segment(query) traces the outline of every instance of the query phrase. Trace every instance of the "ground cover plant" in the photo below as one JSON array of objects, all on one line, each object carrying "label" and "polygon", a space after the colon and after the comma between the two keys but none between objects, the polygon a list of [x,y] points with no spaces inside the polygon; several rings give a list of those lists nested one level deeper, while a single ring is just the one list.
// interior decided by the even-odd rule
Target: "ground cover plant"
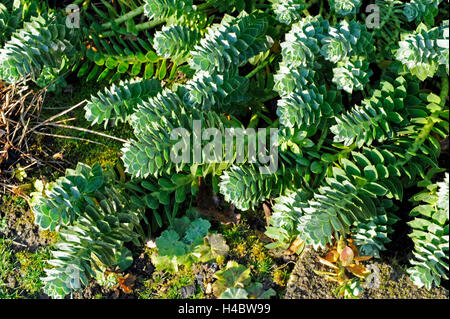
[{"label": "ground cover plant", "polygon": [[0,184],[2,191],[0,218],[0,298],[211,298],[230,299],[309,298],[380,298],[379,287],[388,287],[382,269],[396,269],[398,280],[383,294],[392,298],[448,298],[449,254],[449,179],[448,175],[449,93],[449,42],[448,1],[276,0],[131,0],[69,1],[5,0],[0,5]]}]

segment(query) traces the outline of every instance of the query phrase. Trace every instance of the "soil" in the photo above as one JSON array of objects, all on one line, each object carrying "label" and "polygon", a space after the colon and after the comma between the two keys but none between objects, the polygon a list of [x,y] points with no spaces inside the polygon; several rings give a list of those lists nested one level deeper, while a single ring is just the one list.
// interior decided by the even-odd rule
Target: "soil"
[{"label": "soil", "polygon": [[34,215],[27,207],[25,208],[19,209],[16,203],[0,198],[0,218],[6,217],[7,225],[5,229],[0,229],[0,235],[5,237],[11,239],[16,250],[20,250],[26,248],[33,253],[38,247],[50,245],[55,239],[55,235],[46,231],[40,231],[38,226],[34,224]]},{"label": "soil", "polygon": [[287,285],[285,299],[336,299],[332,292],[335,287],[332,283],[328,282],[325,278],[315,274],[314,270],[325,270],[322,264],[318,261],[317,256],[321,256],[325,253],[321,251],[316,252],[308,247],[306,247],[302,255],[298,260],[293,270]]},{"label": "soil", "polygon": [[374,262],[368,265],[372,273],[367,279],[365,284],[365,288],[361,297],[363,299],[449,299],[449,291],[441,287],[439,288],[433,288],[429,291],[424,288],[417,288],[410,279],[408,274],[398,265],[393,261],[380,261]]},{"label": "soil", "polygon": [[[362,285],[364,289],[360,299],[449,299],[449,291],[443,288],[434,288],[428,291],[424,288],[418,289],[411,281],[408,275],[401,266],[397,264],[396,259],[367,262],[366,267],[371,270],[371,274],[366,279],[365,283]],[[316,274],[314,270],[326,271],[325,267],[318,261],[317,256],[321,256],[325,255],[323,251],[315,251],[307,247],[301,258],[297,261],[287,286],[285,299],[334,299],[338,298],[332,292],[337,286],[333,283],[329,282],[323,277]]]},{"label": "soil", "polygon": [[141,252],[139,256],[135,258],[133,263],[124,275],[128,274],[134,277],[134,284],[131,293],[124,293],[121,289],[107,288],[99,285],[93,280],[90,281],[89,285],[80,291],[74,292],[73,299],[93,299],[99,296],[108,299],[136,299],[137,297],[135,293],[143,289],[142,281],[147,278],[151,277],[154,271],[154,268],[148,256],[145,252]]}]

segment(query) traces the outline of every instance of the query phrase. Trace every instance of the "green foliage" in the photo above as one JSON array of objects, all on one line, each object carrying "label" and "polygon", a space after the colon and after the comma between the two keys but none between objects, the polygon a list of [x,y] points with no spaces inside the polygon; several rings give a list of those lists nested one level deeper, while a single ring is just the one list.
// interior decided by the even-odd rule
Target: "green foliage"
[{"label": "green foliage", "polygon": [[338,16],[341,16],[354,15],[358,13],[359,9],[362,4],[361,0],[330,0],[329,2],[332,10],[335,11]]},{"label": "green foliage", "polygon": [[[189,172],[194,175],[205,176],[210,173],[218,174],[230,165],[222,162],[221,158],[216,159],[212,162],[198,164],[191,161],[174,162],[171,158],[171,153],[174,145],[178,144],[180,148],[190,150],[191,137],[194,133],[194,125],[201,125],[201,129],[216,128],[220,130],[224,139],[226,127],[238,127],[235,121],[229,120],[223,116],[211,111],[205,113],[185,105],[176,93],[168,89],[138,106],[138,110],[132,117],[131,122],[138,140],[125,145],[123,159],[127,172],[138,178],[145,178],[150,175],[157,176],[163,173],[169,174],[182,171]],[[194,154],[188,153],[188,159],[193,159]],[[208,141],[202,140],[202,145],[206,145]],[[175,140],[171,138],[175,134]]]},{"label": "green foliage", "polygon": [[[49,186],[37,185],[30,201],[39,228],[58,232],[61,240],[54,248],[47,272],[45,291],[53,297],[63,297],[80,286],[96,275],[99,282],[111,287],[117,283],[106,274],[113,266],[125,270],[132,262],[132,253],[123,247],[128,241],[140,246],[140,240],[161,228],[162,234],[156,241],[157,251],[151,258],[158,269],[175,272],[183,265],[217,260],[221,266],[229,249],[220,234],[209,233],[211,224],[197,216],[187,217],[209,183],[211,174],[213,191],[241,211],[256,209],[262,202],[273,208],[265,234],[274,241],[266,247],[300,251],[297,246],[323,247],[341,237],[352,237],[362,254],[378,257],[388,244],[406,188],[429,187],[413,200],[426,202],[412,212],[412,237],[416,247],[410,272],[415,283],[429,288],[447,276],[448,258],[448,214],[448,188],[431,183],[432,174],[444,172],[439,168],[442,147],[449,131],[447,105],[449,64],[447,7],[439,5],[441,1],[375,1],[381,11],[379,15],[360,11],[363,2],[358,0],[310,1],[295,0],[247,1],[142,0],[81,2],[81,29],[66,27],[64,9],[51,9],[35,0],[14,1],[6,0],[0,6],[0,77],[3,82],[16,84],[23,80],[31,80],[40,87],[60,88],[71,73],[104,89],[91,96],[85,108],[85,118],[92,124],[127,123],[114,128],[113,134],[126,127],[133,128],[134,137],[126,134],[121,156],[126,170],[118,168],[119,178],[113,170],[80,164]],[[249,268],[231,263],[218,272],[215,295],[222,298],[268,298],[274,291],[265,291],[260,283],[251,284]],[[279,129],[257,153],[263,153],[277,169],[268,173],[250,156],[248,142],[273,129]],[[270,275],[270,264],[258,245],[253,246],[261,260],[251,260],[256,276]],[[360,294],[359,282],[346,278],[336,293],[345,297]],[[225,143],[228,132],[244,138],[245,145]],[[233,252],[243,259],[248,248],[243,239]],[[14,164],[13,177],[26,180],[23,168]],[[218,129],[221,135],[207,136],[210,129]],[[82,153],[86,146],[75,144]],[[179,296],[173,286],[170,295]],[[40,134],[44,127],[31,131]]]},{"label": "green foliage", "polygon": [[8,8],[3,4],[0,3],[0,46],[3,46],[4,42],[9,39],[13,32],[16,30],[20,23],[21,19],[20,15],[18,13],[20,12],[17,7],[12,8]]},{"label": "green foliage", "polygon": [[146,16],[150,19],[166,19],[173,16],[177,19],[181,19],[182,15],[189,12],[194,9],[192,8],[193,0],[145,0],[144,8]]},{"label": "green foliage", "polygon": [[220,189],[220,193],[224,196],[225,200],[235,205],[238,209],[246,211],[253,208],[258,204],[271,197],[281,195],[288,189],[292,189],[299,186],[298,182],[300,173],[294,169],[286,168],[281,169],[273,174],[264,173],[259,165],[251,164],[245,165],[234,165],[228,170],[224,171],[219,184]]},{"label": "green foliage", "polygon": [[272,208],[273,212],[268,221],[270,226],[269,225],[266,229],[265,235],[275,241],[266,246],[271,249],[277,248],[288,249],[293,241],[298,238],[299,238],[300,234],[297,230],[298,219],[303,215],[303,209],[307,207],[307,200],[311,197],[308,193],[302,190],[296,192],[292,191],[288,192],[284,195],[277,198],[276,197],[275,204]]},{"label": "green foliage", "polygon": [[91,168],[83,164],[78,164],[76,170],[68,169],[65,176],[58,179],[53,185],[52,189],[47,191],[45,195],[40,196],[36,201],[33,209],[35,216],[35,223],[45,230],[55,231],[62,226],[66,226],[71,224],[81,216],[88,207],[87,205],[96,206],[96,204],[91,197],[96,195],[96,192],[103,193],[108,193],[107,188],[111,178],[110,176],[105,176],[102,168],[98,164]]},{"label": "green foliage", "polygon": [[79,29],[74,28],[70,29],[66,27],[64,18],[52,13],[37,17],[32,17],[30,21],[25,23],[22,29],[15,32],[10,39],[0,51],[0,77],[7,82],[16,83],[25,78],[31,78],[31,80],[41,87],[45,87],[51,84],[52,88],[60,85],[64,85],[64,79],[60,77],[63,73],[71,68],[80,52],[80,34]]},{"label": "green foliage", "polygon": [[300,20],[303,15],[303,11],[306,7],[304,0],[271,0],[273,10],[276,15],[276,19],[280,22],[288,25]]},{"label": "green foliage", "polygon": [[44,273],[43,269],[49,256],[48,248],[40,248],[33,253],[27,250],[17,251],[10,240],[2,238],[0,240],[0,279],[2,283],[0,286],[0,298],[3,299],[29,298],[33,298],[40,294],[43,284],[40,278]]},{"label": "green foliage", "polygon": [[418,24],[424,22],[430,25],[434,25],[434,18],[438,13],[439,10],[438,7],[442,0],[411,0],[410,2],[405,4],[403,9],[403,13],[406,18],[409,22],[415,21]]},{"label": "green foliage", "polygon": [[235,10],[239,11],[239,12],[244,10],[247,2],[249,1],[245,0],[206,0],[206,3],[210,5],[211,7],[216,8],[221,12],[234,12]]},{"label": "green foliage", "polygon": [[375,90],[370,98],[363,100],[361,106],[355,106],[348,112],[336,116],[336,124],[331,127],[331,131],[334,135],[334,141],[342,143],[346,146],[349,146],[356,142],[357,146],[370,145],[376,141],[381,143],[396,136],[399,127],[406,126],[408,122],[406,120],[413,111],[417,112],[424,109],[420,100],[416,97],[419,87],[417,83],[412,81],[407,81],[404,77],[400,77],[393,79],[387,76],[380,84],[380,89]]},{"label": "green foliage", "polygon": [[145,207],[152,211],[151,221],[148,222],[149,233],[167,224],[172,224],[179,210],[181,204],[191,199],[189,194],[194,194],[198,188],[193,176],[186,174],[173,174],[169,177],[165,175],[156,179],[136,180],[125,184],[126,189],[136,194],[131,198],[137,205]]},{"label": "green foliage", "polygon": [[415,218],[408,223],[413,229],[412,233],[409,235],[412,239],[415,247],[413,253],[414,257],[410,261],[413,266],[407,270],[413,283],[419,287],[425,286],[428,291],[434,285],[439,286],[442,279],[447,280],[448,276],[449,262],[448,258],[449,244],[449,175],[446,173],[444,180],[435,184],[427,183],[426,189],[413,197],[412,201],[420,204],[413,209],[410,214]]},{"label": "green foliage", "polygon": [[81,288],[81,284],[87,285],[89,277],[95,277],[94,269],[98,269],[102,265],[109,267],[116,265],[123,267],[129,264],[124,257],[123,244],[127,242],[132,242],[138,246],[145,235],[143,229],[140,224],[143,217],[144,209],[131,200],[128,194],[124,192],[115,174],[111,169],[104,171],[98,164],[90,167],[80,163],[75,170],[67,170],[66,176],[58,179],[52,189],[33,208],[37,224],[43,229],[58,230],[60,241],[54,245],[52,252],[53,259],[48,260],[49,267],[45,269],[46,277],[41,279],[45,282],[44,291],[53,298],[62,298],[72,290]]},{"label": "green foliage", "polygon": [[167,59],[169,58],[177,64],[181,64],[187,61],[190,57],[190,52],[199,41],[201,37],[201,33],[196,29],[186,26],[172,25],[163,27],[161,31],[157,31],[154,36],[154,47],[157,54],[162,57]]},{"label": "green foliage", "polygon": [[193,107],[198,107],[204,110],[214,110],[220,112],[225,112],[233,114],[240,112],[240,106],[249,101],[250,97],[247,92],[249,88],[249,80],[234,72],[227,73],[223,75],[212,72],[200,71],[195,74],[193,79],[187,82],[185,89],[186,89],[183,99],[187,104]]},{"label": "green foliage", "polygon": [[372,256],[376,258],[380,258],[380,251],[385,251],[386,249],[385,245],[392,241],[388,236],[394,232],[392,225],[396,223],[399,219],[398,217],[391,212],[394,203],[390,200],[383,200],[377,208],[377,215],[364,222],[358,222],[351,231],[355,244],[359,249],[360,254],[364,256]]},{"label": "green foliage", "polygon": [[208,30],[205,36],[191,53],[193,57],[189,63],[191,67],[197,71],[216,71],[221,74],[233,68],[239,67],[246,63],[249,59],[266,50],[273,44],[273,40],[266,34],[268,27],[268,22],[267,17],[263,14],[258,12],[250,14],[243,12],[236,18],[228,15],[225,15],[220,24],[213,25]]},{"label": "green foliage", "polygon": [[45,1],[33,0],[22,1],[16,0],[4,0],[0,5],[0,48],[4,45],[6,41],[8,41],[15,30],[19,29],[23,26],[23,22],[29,20],[33,16],[37,16],[42,13],[47,11],[48,9],[47,3]]},{"label": "green foliage", "polygon": [[213,291],[216,296],[221,296],[225,292],[227,288],[243,288],[248,285],[251,281],[250,274],[250,269],[246,268],[245,266],[241,265],[234,261],[229,261],[225,268],[215,273],[214,275],[217,280],[213,286]]},{"label": "green foliage", "polygon": [[121,121],[123,122],[128,120],[130,115],[134,113],[138,104],[149,98],[154,97],[157,93],[161,91],[161,85],[159,81],[152,79],[154,80],[136,80],[120,81],[118,85],[114,84],[110,87],[105,89],[104,92],[98,92],[96,96],[92,96],[90,101],[85,106],[86,113],[85,115],[87,120],[93,124],[100,124],[104,122],[106,127],[110,121],[114,120],[115,124]]},{"label": "green foliage", "polygon": [[[283,60],[275,77],[275,83],[274,90],[280,94],[281,98],[278,102],[278,114],[282,125],[288,127],[297,127],[304,130],[319,123],[320,119],[330,117],[340,109],[336,92],[328,90],[316,73],[316,64],[321,52],[327,56],[330,45],[327,36],[329,28],[328,22],[319,17],[309,17],[303,19],[298,23],[293,25],[291,30],[286,36],[286,40],[281,44]],[[353,42],[355,47],[354,51],[359,53],[358,42],[354,35],[346,31],[346,41]],[[352,70],[355,76],[351,73],[349,81],[358,81],[364,73],[360,69]],[[361,48],[367,46],[362,44]]]},{"label": "green foliage", "polygon": [[421,23],[414,32],[402,34],[402,39],[399,43],[399,48],[396,54],[396,59],[404,65],[405,70],[416,76],[423,82],[428,77],[432,77],[437,73],[440,67],[449,75],[449,64],[448,60],[449,52],[449,47],[445,48],[445,42],[448,41],[448,19],[440,27],[430,28]]},{"label": "green foliage", "polygon": [[373,37],[367,30],[365,26],[357,22],[353,21],[348,22],[344,20],[334,27],[329,27],[328,35],[322,39],[322,43],[321,54],[329,61],[338,65],[332,70],[334,74],[333,81],[337,86],[338,89],[342,89],[351,94],[354,90],[363,90],[373,72],[369,68],[369,64],[373,59],[375,50]]},{"label": "green foliage", "polygon": [[[115,82],[120,79],[129,74],[135,76],[141,75],[145,79],[149,79],[156,75],[159,75],[163,64],[160,57],[153,51],[149,43],[140,38],[135,41],[127,40],[122,39],[119,35],[112,37],[107,40],[93,33],[91,37],[95,48],[84,49],[85,58],[78,70],[77,76],[85,78],[87,82],[95,80],[98,82],[108,79],[109,83]],[[146,38],[151,37],[147,32],[143,32]]]},{"label": "green foliage", "polygon": [[213,285],[213,292],[220,299],[269,299],[277,293],[272,289],[264,290],[262,283],[251,283],[250,273],[250,269],[246,268],[245,266],[241,265],[234,261],[229,261],[224,269],[218,271],[213,275],[218,279]]},{"label": "green foliage", "polygon": [[353,60],[355,61],[349,60],[338,63],[336,68],[333,69],[334,76],[333,79],[333,83],[335,83],[338,89],[342,89],[351,94],[354,90],[362,90],[369,81],[369,77],[372,75],[372,71],[369,68],[369,63],[365,60],[359,59]]},{"label": "green foliage", "polygon": [[152,261],[157,270],[161,270],[170,272],[177,273],[181,264],[189,268],[193,262],[206,262],[214,260],[219,256],[226,256],[229,249],[221,235],[215,234],[207,235],[211,225],[207,220],[200,218],[191,218],[184,216],[185,217],[175,219],[171,226],[160,235],[156,240],[157,253],[151,255]]},{"label": "green foliage", "polygon": [[280,221],[281,229],[280,233],[284,235],[282,244],[288,242],[296,233],[289,234],[292,229],[292,225],[282,223],[283,220],[289,220],[290,216],[300,216],[295,220],[297,223],[296,228],[302,239],[315,247],[322,247],[331,242],[332,238],[349,233],[351,225],[355,222],[360,222],[377,215],[377,208],[380,204],[378,198],[382,196],[400,198],[402,186],[398,178],[399,174],[395,168],[395,157],[389,152],[384,150],[381,152],[374,149],[364,148],[362,152],[352,152],[352,159],[343,158],[339,161],[340,167],[334,167],[330,169],[330,175],[309,200],[305,199],[301,189],[291,194],[286,198],[280,198],[277,209],[279,213],[276,218]]}]

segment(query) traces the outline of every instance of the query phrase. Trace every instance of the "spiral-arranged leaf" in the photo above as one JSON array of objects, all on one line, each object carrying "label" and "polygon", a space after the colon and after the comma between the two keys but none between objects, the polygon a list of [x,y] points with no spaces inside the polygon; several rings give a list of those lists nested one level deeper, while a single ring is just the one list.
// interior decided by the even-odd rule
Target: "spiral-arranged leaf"
[{"label": "spiral-arranged leaf", "polygon": [[192,6],[193,2],[192,0],[144,0],[144,12],[146,16],[150,19],[166,19],[172,17],[179,20],[183,14],[187,13],[193,10]]},{"label": "spiral-arranged leaf", "polygon": [[444,66],[448,75],[449,63],[447,58],[449,54],[449,48],[445,44],[446,41],[448,45],[449,34],[448,31],[448,20],[439,27],[428,29],[428,27],[423,24],[419,25],[416,31],[402,35],[402,39],[399,43],[399,48],[396,54],[396,59],[401,62],[410,73],[416,76],[422,81],[429,77],[433,77],[437,72],[440,66]]},{"label": "spiral-arranged leaf", "polygon": [[433,285],[440,286],[441,279],[448,280],[449,259],[448,255],[449,251],[449,228],[448,201],[444,202],[448,198],[449,180],[449,176],[447,173],[444,180],[437,185],[432,185],[428,186],[428,190],[422,192],[413,197],[413,202],[425,202],[411,210],[411,216],[416,217],[408,224],[413,228],[413,232],[409,235],[414,242],[415,249],[413,253],[414,257],[410,261],[413,266],[407,270],[414,284],[420,287],[424,286],[428,289],[431,289]]},{"label": "spiral-arranged leaf", "polygon": [[0,78],[9,83],[16,83],[21,80],[29,77],[34,82],[41,87],[45,87],[55,81],[52,87],[60,85],[64,85],[64,79],[59,77],[73,65],[77,59],[76,57],[80,54],[80,33],[79,29],[70,29],[66,27],[64,18],[54,14],[50,13],[45,15],[37,17],[32,17],[31,21],[24,24],[24,27],[13,34],[11,38],[0,51]]},{"label": "spiral-arranged leaf", "polygon": [[181,64],[187,61],[190,57],[190,52],[199,41],[201,37],[201,33],[197,30],[186,26],[174,25],[167,27],[163,27],[161,31],[156,31],[154,38],[154,47],[158,55],[164,58],[169,59],[169,58],[177,64]]},{"label": "spiral-arranged leaf", "polygon": [[41,279],[45,282],[44,291],[53,298],[62,298],[72,290],[88,284],[88,278],[95,275],[93,269],[97,269],[101,265],[111,267],[115,265],[117,260],[116,255],[125,242],[132,242],[138,246],[145,235],[140,224],[145,209],[137,204],[124,192],[115,174],[111,169],[105,171],[96,163],[92,168],[80,163],[75,170],[67,170],[66,176],[57,180],[53,188],[45,196],[40,198],[33,208],[37,225],[42,229],[58,230],[61,239],[54,247],[52,251],[53,258],[47,262],[53,267],[45,269],[46,277]]},{"label": "spiral-arranged leaf", "polygon": [[359,9],[362,4],[361,0],[331,0],[329,1],[331,9],[335,11],[339,17],[340,16],[354,15],[358,13]]},{"label": "spiral-arranged leaf", "polygon": [[91,125],[105,123],[105,127],[110,121],[114,120],[115,124],[121,121],[123,122],[128,120],[129,116],[135,112],[137,105],[141,103],[145,100],[154,96],[161,91],[161,85],[159,81],[155,80],[131,80],[129,81],[121,81],[118,85],[114,84],[109,88],[106,88],[104,92],[97,93],[97,96],[92,96],[90,101],[85,105],[86,119],[93,124]]},{"label": "spiral-arranged leaf", "polygon": [[393,202],[390,200],[382,200],[377,207],[377,215],[367,221],[357,223],[352,230],[351,230],[355,245],[359,248],[359,253],[364,256],[372,256],[376,258],[380,258],[380,252],[386,250],[385,244],[391,242],[389,235],[394,232],[392,225],[396,223],[399,219],[399,218],[389,211],[393,206]]},{"label": "spiral-arranged leaf", "polygon": [[334,136],[334,141],[341,142],[346,146],[351,146],[355,141],[359,148],[363,145],[370,145],[375,141],[382,142],[388,139],[392,139],[396,135],[400,128],[408,125],[408,117],[414,112],[425,111],[421,100],[416,97],[419,87],[417,83],[407,81],[402,76],[394,79],[388,77],[380,83],[380,89],[374,91],[370,98],[363,100],[362,105],[354,107],[348,112],[344,114],[336,116],[336,124],[330,128]]},{"label": "spiral-arranged leaf", "polygon": [[411,0],[410,2],[405,4],[403,9],[403,13],[406,18],[409,22],[415,21],[418,24],[422,22],[425,22],[430,25],[434,25],[434,18],[438,13],[439,10],[438,7],[442,0]]},{"label": "spiral-arranged leaf", "polygon": [[334,76],[332,80],[336,85],[338,89],[346,90],[346,92],[351,93],[355,90],[363,90],[364,86],[369,82],[369,79],[373,72],[369,67],[369,61],[361,59],[353,60],[349,60],[338,63],[336,68],[333,69]]},{"label": "spiral-arranged leaf", "polygon": [[303,11],[306,7],[305,0],[271,0],[273,10],[276,15],[276,19],[280,22],[288,25],[300,20],[303,15]]},{"label": "spiral-arranged leaf", "polygon": [[198,71],[215,71],[219,73],[223,73],[231,68],[242,66],[245,63],[251,58],[271,47],[273,40],[266,34],[268,27],[268,22],[266,16],[261,13],[256,13],[248,14],[243,12],[236,18],[226,14],[221,23],[211,26],[204,37],[191,53],[193,57],[189,64],[194,69]]}]

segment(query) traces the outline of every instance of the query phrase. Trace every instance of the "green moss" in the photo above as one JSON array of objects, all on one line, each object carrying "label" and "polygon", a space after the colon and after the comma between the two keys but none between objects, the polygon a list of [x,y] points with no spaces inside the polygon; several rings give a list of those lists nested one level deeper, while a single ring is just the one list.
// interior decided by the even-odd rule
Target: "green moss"
[{"label": "green moss", "polygon": [[45,261],[50,257],[49,251],[45,248],[37,250],[34,254],[26,250],[15,253],[12,247],[12,241],[5,239],[0,239],[0,298],[30,298],[37,297],[40,292],[43,285],[40,279],[44,274]]},{"label": "green moss", "polygon": [[[56,152],[61,152],[65,160],[74,164],[81,162],[91,165],[99,163],[104,167],[108,165],[116,165],[120,160],[120,150],[123,144],[119,141],[89,133],[69,128],[54,127],[50,127],[49,133],[56,135],[74,137],[69,139],[65,138],[51,137],[45,136],[37,139],[37,148],[41,150],[50,149]],[[51,95],[46,99],[42,116],[47,118],[60,112],[64,109],[75,105],[97,93],[103,86],[97,83],[89,86],[79,87],[74,88],[76,95],[72,93],[67,95]],[[85,119],[85,112],[82,106],[63,116],[58,118],[58,121],[65,120],[62,124],[95,131],[126,140],[133,137],[133,129],[127,124],[121,124],[115,127],[109,127],[105,128],[99,125],[91,126],[89,122]],[[75,138],[86,139],[100,144],[83,141]],[[48,168],[49,173],[54,170],[52,168]]]},{"label": "green moss", "polygon": [[39,250],[35,253],[31,253],[27,251],[23,251],[16,254],[15,256],[18,263],[20,265],[18,269],[18,274],[20,277],[20,288],[25,290],[28,293],[32,295],[37,294],[41,291],[43,284],[40,279],[44,274],[44,269],[46,262],[50,257],[49,249],[44,248]]},{"label": "green moss", "polygon": [[13,252],[11,248],[11,241],[3,239],[0,239],[0,299],[7,298],[18,298],[18,292],[12,287],[9,285],[13,285],[14,276],[14,269]]},{"label": "green moss", "polygon": [[[142,299],[181,299],[181,287],[188,286],[194,283],[195,277],[191,269],[181,266],[180,271],[174,275],[167,274],[162,272],[155,272],[152,277],[143,282],[144,288],[138,293],[138,297]],[[204,297],[200,287],[197,287],[197,290],[194,296],[189,299],[200,299]]]},{"label": "green moss", "polygon": [[239,224],[234,224],[230,226],[222,226],[221,232],[222,232],[230,248],[228,259],[231,260],[235,260],[239,263],[251,269],[252,271],[252,278],[256,281],[263,281],[268,277],[272,277],[272,273],[276,262],[269,255],[267,250],[255,231],[251,229],[245,220]]}]

